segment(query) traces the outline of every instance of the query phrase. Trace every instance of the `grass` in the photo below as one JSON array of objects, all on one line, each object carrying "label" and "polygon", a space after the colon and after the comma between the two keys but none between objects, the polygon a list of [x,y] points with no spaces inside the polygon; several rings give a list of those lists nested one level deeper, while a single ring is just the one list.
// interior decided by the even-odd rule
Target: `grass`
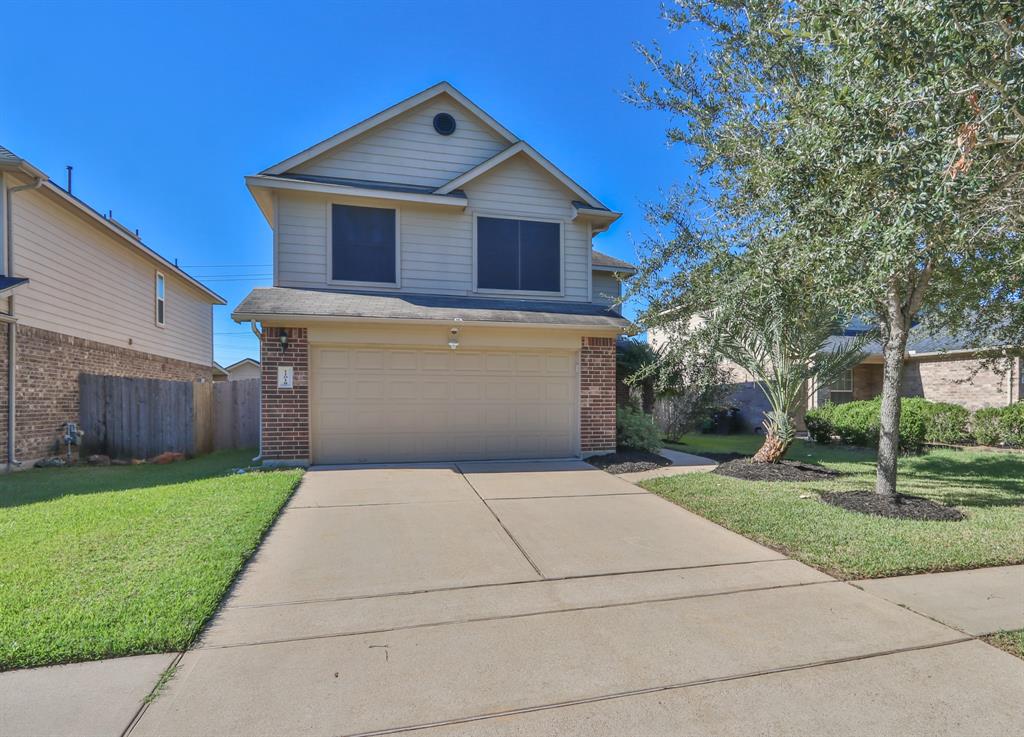
[{"label": "grass", "polygon": [[986,636],[982,638],[991,644],[1012,654],[1020,658],[1024,659],[1024,630],[1014,630],[1012,631],[1005,631]]},{"label": "grass", "polygon": [[120,466],[30,470],[0,478],[0,669],[6,669],[184,649],[196,636],[298,482],[301,471],[231,474],[231,468],[247,465],[254,451],[228,451],[165,466]]},{"label": "grass", "polygon": [[[864,449],[827,446],[797,440],[786,458],[819,463],[844,473],[840,479],[805,483],[751,482],[710,474],[693,474],[655,479],[642,483],[646,488],[688,509],[741,534],[841,578],[871,578],[932,571],[946,571],[1024,562],[1024,455],[973,451],[939,450],[900,460],[899,490],[903,493],[926,497],[961,509],[967,518],[959,522],[923,522],[883,518],[856,513],[821,503],[816,492],[872,489],[875,478],[874,453]],[[753,453],[760,444],[759,436],[725,436],[690,434],[668,447],[691,453]]]}]

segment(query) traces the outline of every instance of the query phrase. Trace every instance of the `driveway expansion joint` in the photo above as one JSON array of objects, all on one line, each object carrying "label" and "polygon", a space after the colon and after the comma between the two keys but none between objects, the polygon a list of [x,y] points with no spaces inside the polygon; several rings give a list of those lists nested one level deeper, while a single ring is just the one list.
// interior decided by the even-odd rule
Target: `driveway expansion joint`
[{"label": "driveway expansion joint", "polygon": [[719,563],[712,563],[689,566],[677,566],[661,568],[604,572],[553,577],[524,579],[516,581],[504,581],[468,585],[409,590],[381,593],[346,596],[317,598],[246,604],[224,604],[222,610],[239,609],[255,609],[286,606],[396,597],[479,589],[494,587],[503,587],[552,582],[569,581],[680,571],[688,571],[713,568],[787,562],[791,560],[781,556],[771,558]]},{"label": "driveway expansion joint", "polygon": [[558,609],[548,609],[512,614],[462,618],[347,632],[327,633],[305,636],[208,646],[196,645],[195,650],[211,650],[253,647],[294,642],[371,635],[419,629],[486,622],[512,620],[554,614],[570,614],[579,612],[718,597],[739,594],[780,590],[828,584],[839,584],[843,582],[833,580],[814,581],[727,590],[723,591],[660,597]]},{"label": "driveway expansion joint", "polygon": [[495,511],[482,496],[470,480],[465,474],[460,466],[456,465],[456,469],[463,479],[470,487],[501,527],[509,538],[515,545],[523,556],[535,571],[542,579],[546,578],[542,572],[517,539],[513,536],[511,532]]},{"label": "driveway expansion joint", "polygon": [[338,737],[377,737],[486,720],[574,706],[700,686],[810,669],[895,655],[910,652],[940,648],[975,641],[970,636],[945,641],[826,660],[730,675],[713,677],[684,682],[625,691],[497,712],[461,717],[429,723],[403,726],[363,732],[344,734]]}]

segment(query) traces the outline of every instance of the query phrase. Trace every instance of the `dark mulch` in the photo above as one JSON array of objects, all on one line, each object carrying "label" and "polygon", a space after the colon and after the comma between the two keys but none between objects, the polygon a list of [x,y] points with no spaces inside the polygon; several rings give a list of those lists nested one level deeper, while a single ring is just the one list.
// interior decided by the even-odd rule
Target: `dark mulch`
[{"label": "dark mulch", "polygon": [[734,460],[743,459],[750,459],[752,455],[735,452],[708,452],[703,450],[695,451],[695,454],[713,460],[719,463],[723,463]]},{"label": "dark mulch", "polygon": [[834,478],[840,476],[838,472],[818,465],[792,461],[782,461],[778,463],[753,463],[748,459],[743,458],[723,462],[712,471],[717,474],[752,481],[780,481],[789,482],[820,481]]},{"label": "dark mulch", "polygon": [[848,510],[871,515],[895,518],[929,521],[959,521],[964,519],[964,515],[958,510],[921,497],[899,494],[894,501],[870,491],[857,491],[855,492],[830,492],[821,494],[821,499],[826,503]]},{"label": "dark mulch", "polygon": [[619,474],[651,470],[660,467],[671,465],[671,461],[663,456],[651,452],[628,449],[621,449],[614,453],[588,458],[587,461],[592,465],[611,474]]}]

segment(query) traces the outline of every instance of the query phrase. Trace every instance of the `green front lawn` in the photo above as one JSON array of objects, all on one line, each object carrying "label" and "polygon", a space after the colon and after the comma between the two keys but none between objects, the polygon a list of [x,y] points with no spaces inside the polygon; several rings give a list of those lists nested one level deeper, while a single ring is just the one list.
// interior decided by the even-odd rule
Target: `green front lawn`
[{"label": "green front lawn", "polygon": [[[749,482],[712,474],[693,474],[655,479],[642,483],[646,488],[692,511],[752,539],[779,550],[799,560],[843,578],[880,577],[922,572],[953,570],[1024,562],[1024,454],[942,450],[900,460],[899,491],[959,507],[968,518],[959,522],[918,522],[863,515],[821,503],[816,492],[871,489],[874,481],[874,452],[860,449],[819,445],[797,440],[786,458],[819,463],[845,473],[841,478],[824,482],[788,483]],[[751,455],[760,444],[759,436],[725,436],[690,434],[668,447],[694,454],[740,452]]]},{"label": "green front lawn", "polygon": [[248,465],[253,450],[222,452],[166,466],[134,466],[30,470],[0,477],[0,669],[85,660],[131,654],[179,650],[187,646],[213,612],[238,571],[257,545],[302,475],[296,470],[231,475],[231,468]]}]

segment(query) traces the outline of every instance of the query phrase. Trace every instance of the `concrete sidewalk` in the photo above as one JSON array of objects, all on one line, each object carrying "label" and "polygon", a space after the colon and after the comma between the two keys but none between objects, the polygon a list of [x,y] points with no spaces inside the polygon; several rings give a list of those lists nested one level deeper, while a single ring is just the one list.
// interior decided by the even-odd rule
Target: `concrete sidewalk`
[{"label": "concrete sidewalk", "polygon": [[855,585],[870,593],[973,635],[984,635],[1003,630],[1024,629],[1024,564],[953,572],[926,574],[859,581]]},{"label": "concrete sidewalk", "polygon": [[11,671],[0,673],[0,735],[8,737],[118,737],[129,725],[164,672],[177,657],[176,653],[110,659],[98,661]]},{"label": "concrete sidewalk", "polygon": [[717,465],[716,461],[700,456],[664,448],[657,452],[664,457],[672,461],[672,465],[650,470],[619,474],[618,478],[634,483],[653,478],[678,475],[686,473],[708,472],[714,469]]}]

